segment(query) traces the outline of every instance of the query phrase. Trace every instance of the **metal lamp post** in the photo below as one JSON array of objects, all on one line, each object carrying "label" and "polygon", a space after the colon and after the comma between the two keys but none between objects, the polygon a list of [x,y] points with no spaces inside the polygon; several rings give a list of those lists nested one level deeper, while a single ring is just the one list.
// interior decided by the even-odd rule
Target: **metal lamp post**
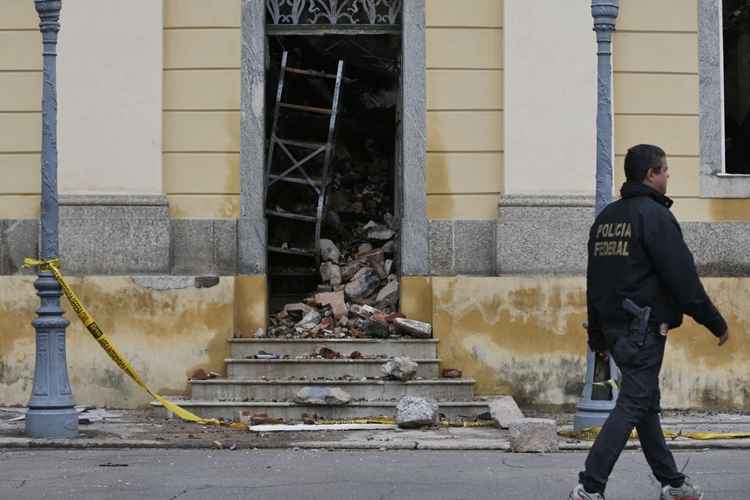
[{"label": "metal lamp post", "polygon": [[[597,216],[610,202],[612,197],[613,175],[613,128],[612,105],[612,35],[615,30],[616,22],[619,11],[619,0],[592,0],[591,9],[598,46],[597,91],[597,152],[596,175],[596,197],[595,208]],[[574,429],[597,427],[602,425],[615,405],[618,394],[618,388],[612,388],[612,398],[595,399],[594,380],[595,374],[607,369],[605,362],[588,349],[586,377],[582,398],[578,403],[574,423]],[[610,355],[608,363],[610,378],[614,379],[619,371]]]},{"label": "metal lamp post", "polygon": [[[35,285],[41,303],[37,311],[38,316],[32,323],[36,331],[36,356],[33,388],[25,422],[27,434],[32,437],[51,438],[72,438],[78,436],[78,416],[73,399],[67,371],[65,328],[70,324],[63,316],[63,311],[60,305],[61,288],[51,273],[40,267]],[[42,170],[41,175],[42,183],[40,259],[47,260],[58,258],[58,229],[59,211],[57,195],[57,121],[56,54],[62,0],[35,0],[35,6],[40,19],[40,29],[43,40],[43,83]]]}]

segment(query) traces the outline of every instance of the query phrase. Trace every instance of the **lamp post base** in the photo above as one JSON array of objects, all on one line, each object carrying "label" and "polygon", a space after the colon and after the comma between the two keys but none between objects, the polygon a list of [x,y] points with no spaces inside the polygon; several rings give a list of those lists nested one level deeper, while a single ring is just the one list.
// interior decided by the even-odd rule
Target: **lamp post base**
[{"label": "lamp post base", "polygon": [[78,412],[75,408],[29,408],[25,420],[25,431],[28,436],[34,438],[59,439],[69,439],[79,437]]}]

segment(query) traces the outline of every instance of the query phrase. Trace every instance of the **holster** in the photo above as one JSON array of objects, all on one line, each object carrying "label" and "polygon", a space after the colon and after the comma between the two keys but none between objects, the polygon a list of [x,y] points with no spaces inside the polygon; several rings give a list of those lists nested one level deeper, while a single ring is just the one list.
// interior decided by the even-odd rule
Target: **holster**
[{"label": "holster", "polygon": [[644,347],[648,333],[651,310],[650,306],[640,307],[627,297],[623,302],[623,308],[633,317],[629,324],[629,334],[632,340],[640,347]]}]

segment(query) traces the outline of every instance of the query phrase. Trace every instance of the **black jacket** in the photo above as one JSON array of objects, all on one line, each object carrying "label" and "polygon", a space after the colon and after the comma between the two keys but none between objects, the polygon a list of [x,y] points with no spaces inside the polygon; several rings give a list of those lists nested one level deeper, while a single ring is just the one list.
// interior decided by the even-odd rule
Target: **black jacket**
[{"label": "black jacket", "polygon": [[608,205],[596,219],[590,231],[588,247],[587,291],[589,343],[593,350],[606,350],[601,330],[605,327],[626,325],[632,318],[622,307],[623,300],[628,297],[641,307],[651,306],[651,324],[667,323],[671,329],[681,326],[683,314],[687,314],[720,338],[727,329],[726,322],[708,297],[697,274],[693,257],[684,240],[679,224],[670,211],[672,200],[641,183],[627,182],[621,188],[622,198]]}]

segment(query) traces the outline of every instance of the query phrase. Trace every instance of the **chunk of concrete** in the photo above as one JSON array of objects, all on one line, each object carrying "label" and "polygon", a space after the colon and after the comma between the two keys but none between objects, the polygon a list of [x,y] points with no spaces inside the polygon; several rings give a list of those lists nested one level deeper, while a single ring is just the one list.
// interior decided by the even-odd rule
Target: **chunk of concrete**
[{"label": "chunk of concrete", "polygon": [[389,334],[389,328],[387,322],[381,321],[374,319],[365,321],[365,330],[368,336],[374,338],[378,338],[383,339],[388,338]]},{"label": "chunk of concrete", "polygon": [[321,264],[320,269],[321,278],[324,282],[328,282],[334,287],[339,285],[342,283],[342,279],[341,268],[337,265],[331,262],[325,262]]},{"label": "chunk of concrete", "polygon": [[558,445],[557,425],[555,420],[549,419],[523,418],[523,419],[511,421],[509,425],[510,435],[510,443],[511,451],[522,453],[541,453],[554,452],[558,450]]},{"label": "chunk of concrete", "polygon": [[295,403],[320,406],[340,406],[348,404],[351,400],[351,395],[342,389],[335,387],[331,388],[310,386],[312,387],[304,387],[297,392],[294,399]]},{"label": "chunk of concrete", "polygon": [[407,396],[402,398],[398,403],[396,421],[397,425],[401,428],[409,429],[437,425],[439,421],[439,405],[435,400],[423,398]]},{"label": "chunk of concrete", "polygon": [[416,376],[418,364],[408,357],[394,357],[386,362],[381,368],[385,378],[394,380],[407,381],[412,379]]},{"label": "chunk of concrete", "polygon": [[496,421],[500,428],[504,429],[508,429],[511,422],[515,420],[519,420],[525,418],[512,396],[500,396],[492,398],[488,401],[492,418]]},{"label": "chunk of concrete", "polygon": [[432,337],[432,327],[430,324],[418,321],[401,318],[397,318],[395,321],[398,331],[415,338],[427,339]]},{"label": "chunk of concrete", "polygon": [[344,290],[346,295],[349,299],[354,301],[366,298],[374,293],[380,285],[380,279],[376,271],[366,266],[356,273],[350,282],[346,285]]},{"label": "chunk of concrete", "polygon": [[336,292],[319,293],[314,296],[314,300],[316,304],[321,306],[330,305],[334,316],[337,320],[347,315],[348,311],[345,299],[344,291],[340,291]]},{"label": "chunk of concrete", "polygon": [[379,309],[384,309],[387,307],[393,308],[398,303],[399,297],[399,281],[390,281],[385,287],[381,289],[376,298],[376,303]]},{"label": "chunk of concrete", "polygon": [[327,261],[332,262],[338,264],[340,260],[341,256],[340,251],[333,241],[326,239],[320,239],[320,253],[322,261]]}]

